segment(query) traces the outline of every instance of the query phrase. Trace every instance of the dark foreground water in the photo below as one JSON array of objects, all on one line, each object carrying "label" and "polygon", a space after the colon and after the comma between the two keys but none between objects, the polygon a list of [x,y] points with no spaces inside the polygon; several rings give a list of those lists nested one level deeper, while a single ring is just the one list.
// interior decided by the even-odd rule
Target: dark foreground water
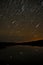
[{"label": "dark foreground water", "polygon": [[20,45],[22,46],[19,45],[17,46],[13,46],[2,49],[0,49],[0,63],[3,64],[1,63],[9,65],[7,64],[20,64],[20,65],[24,63],[27,64],[25,63],[30,63],[34,62],[32,63],[36,62],[34,63],[43,61],[43,47],[31,46],[24,46]]}]

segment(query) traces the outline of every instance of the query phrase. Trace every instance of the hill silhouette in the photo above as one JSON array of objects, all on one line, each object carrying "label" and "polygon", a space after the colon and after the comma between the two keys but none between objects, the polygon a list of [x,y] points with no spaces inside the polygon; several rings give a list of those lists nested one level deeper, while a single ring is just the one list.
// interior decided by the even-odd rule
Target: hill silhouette
[{"label": "hill silhouette", "polygon": [[7,46],[11,46],[22,45],[34,46],[43,46],[43,40],[38,40],[38,41],[26,42],[21,43],[11,42],[0,42],[0,50],[2,48],[6,48]]},{"label": "hill silhouette", "polygon": [[16,45],[24,45],[35,46],[43,46],[43,40],[36,40],[38,41],[26,42],[20,43],[16,43]]}]

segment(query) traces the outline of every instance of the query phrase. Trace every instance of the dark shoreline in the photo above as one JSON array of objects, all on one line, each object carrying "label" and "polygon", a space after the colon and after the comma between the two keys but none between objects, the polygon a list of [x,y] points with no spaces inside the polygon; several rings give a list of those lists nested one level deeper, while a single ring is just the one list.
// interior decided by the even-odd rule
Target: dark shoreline
[{"label": "dark shoreline", "polygon": [[17,43],[15,42],[0,42],[0,46],[6,46],[17,45],[25,45],[36,46],[43,46],[43,40],[38,40],[38,41],[26,42]]}]

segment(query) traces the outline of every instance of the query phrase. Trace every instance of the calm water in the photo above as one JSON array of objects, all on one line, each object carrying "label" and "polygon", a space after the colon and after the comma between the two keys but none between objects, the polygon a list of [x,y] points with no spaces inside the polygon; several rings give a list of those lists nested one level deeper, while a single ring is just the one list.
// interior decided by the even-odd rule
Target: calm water
[{"label": "calm water", "polygon": [[19,45],[18,46],[14,46],[5,48],[4,49],[0,49],[0,60],[9,60],[7,61],[12,60],[16,61],[14,60],[19,61],[23,61],[26,60],[24,61],[29,60],[33,60],[31,59],[35,60],[33,59],[37,60],[35,59],[41,59],[39,58],[43,59],[43,47],[30,46],[24,46],[20,45],[22,46]]}]

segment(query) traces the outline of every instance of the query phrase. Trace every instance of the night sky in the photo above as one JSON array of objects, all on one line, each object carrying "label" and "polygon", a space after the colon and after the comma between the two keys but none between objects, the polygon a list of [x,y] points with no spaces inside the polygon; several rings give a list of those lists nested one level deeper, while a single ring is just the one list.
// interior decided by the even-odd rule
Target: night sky
[{"label": "night sky", "polygon": [[43,40],[43,0],[0,0],[0,41],[4,42],[3,41],[9,42],[7,41],[18,42],[22,42],[26,41],[30,42],[28,41],[39,40]]}]

